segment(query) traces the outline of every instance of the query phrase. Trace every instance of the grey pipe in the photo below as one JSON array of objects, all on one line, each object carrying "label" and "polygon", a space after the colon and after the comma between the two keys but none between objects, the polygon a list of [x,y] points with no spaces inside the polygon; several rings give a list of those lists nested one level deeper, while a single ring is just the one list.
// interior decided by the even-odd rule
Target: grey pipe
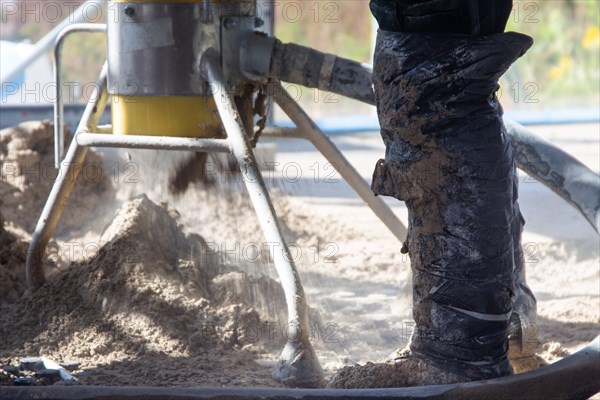
[{"label": "grey pipe", "polygon": [[552,190],[580,212],[598,233],[600,230],[600,176],[566,152],[512,120],[505,118],[504,121],[510,138],[515,149],[517,166],[521,169]]},{"label": "grey pipe", "polygon": [[108,94],[106,90],[107,78],[107,63],[103,67],[98,81],[92,95],[93,101],[89,101],[81,119],[74,138],[71,143],[65,159],[61,164],[57,180],[53,186],[37,224],[28,250],[26,262],[26,277],[27,291],[31,292],[40,287],[45,281],[43,266],[45,249],[56,228],[65,206],[69,195],[81,170],[85,156],[88,148],[80,146],[77,142],[77,134],[95,129],[99,122],[108,100]]},{"label": "grey pipe", "polygon": [[[508,137],[517,151],[515,155],[517,166],[537,179],[564,199],[581,213],[597,232],[600,228],[600,177],[572,156],[518,124],[505,118]],[[283,44],[279,42],[270,42],[265,38],[258,47],[274,46],[273,58],[268,76],[279,80],[329,91],[375,106],[375,100],[372,84],[372,68],[357,62],[326,54],[310,48],[293,44]]]},{"label": "grey pipe", "polygon": [[106,32],[106,24],[81,24],[73,24],[63,29],[57,36],[54,51],[53,71],[55,83],[54,123],[55,157],[55,167],[59,168],[64,155],[64,111],[62,91],[62,80],[61,76],[62,68],[62,51],[65,39],[75,32],[86,32],[91,33],[102,32]]},{"label": "grey pipe", "polygon": [[316,88],[334,93],[375,105],[375,99],[371,78],[372,70],[370,66],[330,54],[323,53],[307,47],[294,44],[285,44],[275,41],[270,76],[281,81],[298,84],[311,88]]},{"label": "grey pipe", "polygon": [[223,139],[200,139],[157,136],[144,136],[130,135],[122,136],[109,134],[95,133],[81,133],[76,136],[78,145],[89,147],[123,148],[140,149],[149,149],[177,151],[216,152],[225,153],[229,153],[230,149],[227,140]]}]

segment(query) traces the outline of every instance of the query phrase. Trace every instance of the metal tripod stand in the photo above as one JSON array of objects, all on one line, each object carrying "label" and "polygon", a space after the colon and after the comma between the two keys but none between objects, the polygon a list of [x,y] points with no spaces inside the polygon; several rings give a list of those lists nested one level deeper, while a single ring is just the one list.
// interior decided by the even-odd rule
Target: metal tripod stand
[{"label": "metal tripod stand", "polygon": [[[55,48],[57,89],[55,146],[60,171],[36,227],[27,257],[26,274],[28,289],[33,291],[44,282],[43,261],[46,247],[53,234],[82,165],[88,147],[108,147],[232,153],[236,159],[266,239],[281,246],[282,252],[276,252],[274,262],[282,283],[287,304],[289,323],[288,340],[273,377],[291,386],[318,386],[322,378],[322,370],[309,339],[308,309],[301,281],[280,229],[276,215],[249,141],[249,137],[229,88],[249,82],[273,84],[275,101],[297,126],[296,130],[270,128],[264,133],[276,137],[302,137],[312,142],[400,241],[406,239],[406,229],[385,203],[373,195],[368,185],[330,140],[280,85],[279,80],[333,92],[371,104],[375,102],[371,81],[371,69],[358,63],[293,44],[284,45],[274,38],[254,32],[256,17],[255,3],[234,4],[206,1],[162,5],[140,2],[132,3],[110,2],[109,7],[117,18],[109,22],[108,26],[84,24],[65,29]],[[111,127],[98,128],[98,123],[110,96],[127,95],[126,86],[131,86],[132,80],[140,91],[137,95],[164,95],[179,94],[213,96],[226,138],[204,138],[134,135],[111,135]],[[100,75],[97,87],[86,108],[67,153],[62,160],[63,138],[62,101],[60,95],[60,52],[63,39],[71,32],[100,31],[108,30],[109,55]],[[547,156],[557,161],[564,154],[558,149],[544,145],[515,125],[509,135],[521,150],[518,154],[521,167],[537,177],[578,208],[596,228],[598,208],[593,186],[571,185],[581,178],[566,179],[559,186],[552,179],[552,170],[538,168]],[[136,62],[135,54],[151,55],[169,48],[178,53],[186,50],[192,73],[183,76],[175,74],[166,75],[168,82],[158,82],[152,71],[145,75],[146,69],[135,69],[124,60]],[[569,160],[570,166],[575,166],[585,179],[589,178],[585,168]],[[559,162],[558,168],[561,173],[569,169]],[[542,157],[530,157],[532,152]],[[171,23],[163,24],[170,17]]]},{"label": "metal tripod stand", "polygon": [[[373,195],[368,185],[329,139],[280,85],[277,78],[272,76],[271,62],[277,41],[255,33],[256,8],[238,5],[205,3],[169,4],[166,11],[151,3],[109,3],[109,12],[119,17],[105,25],[79,24],[66,28],[59,37],[55,49],[55,77],[57,85],[55,116],[55,152],[60,171],[37,224],[29,250],[26,266],[27,289],[33,291],[44,282],[43,261],[46,247],[54,232],[89,147],[108,147],[233,153],[241,172],[267,242],[279,244],[284,251],[274,253],[274,263],[284,289],[288,314],[288,340],[273,377],[291,386],[317,386],[322,379],[322,370],[309,339],[308,309],[301,281],[283,237],[277,218],[250,143],[249,138],[232,95],[231,87],[249,82],[273,82],[274,99],[296,124],[297,130],[268,129],[265,135],[309,139],[366,202],[399,240],[405,240],[407,230],[384,202]],[[136,79],[135,86],[147,92],[141,94],[155,94],[156,90],[147,86],[167,84],[132,74],[133,68],[122,64],[135,52],[152,53],[156,48],[165,47],[166,42],[180,52],[182,48],[193,51],[195,76],[182,83],[177,76],[172,77],[173,86],[187,84],[194,87],[193,94],[212,95],[227,138],[204,138],[134,135],[111,135],[112,127],[98,127],[98,122],[104,111],[110,96],[128,94],[124,86],[131,86],[130,78]],[[108,31],[109,56],[64,159],[63,107],[61,93],[61,52],[64,39],[73,32],[94,32]],[[188,25],[187,38],[195,47],[164,39],[174,27],[161,29],[160,23],[167,17],[173,19],[173,23]],[[332,75],[334,58],[329,58],[327,74]],[[198,16],[190,30],[189,14]],[[152,28],[152,39],[141,36]],[[177,38],[179,33],[172,31],[173,38]],[[161,94],[170,94],[168,89]],[[324,78],[322,84],[329,85]]]}]

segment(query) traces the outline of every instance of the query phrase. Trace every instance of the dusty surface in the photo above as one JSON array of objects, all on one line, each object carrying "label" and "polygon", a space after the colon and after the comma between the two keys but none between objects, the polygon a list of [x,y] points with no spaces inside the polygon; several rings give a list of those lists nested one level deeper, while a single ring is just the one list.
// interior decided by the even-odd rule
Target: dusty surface
[{"label": "dusty surface", "polygon": [[[53,126],[47,121],[29,121],[12,128],[7,128],[0,131],[0,164],[2,168],[2,180],[0,180],[0,196],[7,219],[14,228],[21,229],[30,234],[33,232],[42,208],[58,174],[54,167]],[[101,154],[89,150],[82,167],[82,172],[76,181],[73,192],[56,232],[58,237],[63,237],[67,232],[70,237],[83,234],[81,226],[86,226],[88,221],[97,217],[100,206],[114,200],[115,193],[109,169],[105,168]],[[65,140],[67,147],[70,141],[70,133],[67,129]]]},{"label": "dusty surface", "polygon": [[[23,264],[19,261],[24,260],[29,240],[58,173],[54,167],[53,126],[47,121],[29,121],[12,128],[0,130],[0,165],[1,169],[0,190],[0,202],[5,218],[1,226],[9,232],[2,235],[2,279],[0,283],[3,289],[0,293],[0,305],[7,299],[15,300],[24,288]],[[89,151],[82,166],[82,172],[76,181],[66,209],[58,226],[55,237],[59,239],[81,237],[102,217],[100,211],[115,206],[115,189],[112,184],[109,170],[105,168],[102,156],[94,151]],[[59,253],[61,247],[54,240],[48,248],[48,254]],[[83,249],[73,246],[71,253],[81,254]],[[65,138],[67,146],[70,140],[70,133],[67,129]],[[48,268],[54,266],[52,257],[47,263]]]},{"label": "dusty surface", "polygon": [[340,369],[330,381],[328,387],[342,389],[359,388],[363,389],[372,388],[384,388],[407,387],[431,385],[431,381],[440,384],[447,384],[467,382],[471,380],[463,375],[455,373],[445,365],[441,364],[437,365],[414,356],[406,349],[394,359],[376,363],[368,362],[363,365],[346,366]]},{"label": "dusty surface", "polygon": [[[57,267],[49,269],[48,284],[32,297],[16,301],[16,293],[0,311],[0,364],[18,363],[18,357],[43,355],[58,360],[71,358],[81,363],[81,369],[74,374],[84,383],[113,385],[272,386],[271,368],[282,347],[282,320],[285,314],[269,253],[274,250],[265,242],[239,177],[219,177],[211,190],[195,188],[174,200],[156,179],[160,172],[143,167],[132,183],[123,157],[122,162],[117,182],[118,198],[125,202],[122,209],[94,195],[72,199],[71,204],[94,205],[94,214],[105,215],[92,224],[63,218],[64,231],[57,239],[58,251],[52,254]],[[276,170],[266,175],[287,240],[291,245],[312,308],[311,334],[319,358],[329,376],[345,365],[377,361],[406,344],[412,330],[409,263],[396,240],[311,148],[300,142],[280,142]],[[527,223],[524,243],[529,281],[538,299],[541,344],[538,352],[551,363],[578,349],[598,334],[600,315],[600,281],[598,241],[593,231],[562,201],[526,177],[522,177],[521,202]],[[377,134],[334,139],[367,179],[384,149]],[[21,213],[14,211],[18,202],[2,191],[4,227],[12,236],[27,241],[44,200],[29,202]],[[554,137],[565,149],[597,166],[597,125],[588,136],[570,128],[568,138]],[[2,258],[3,277],[22,276],[22,254],[2,242]],[[102,159],[108,170],[117,157],[107,153]],[[406,210],[397,202],[389,202],[402,219]],[[88,245],[87,251],[66,251],[69,242],[76,250]],[[295,179],[298,167],[304,177]],[[147,193],[149,200],[137,196]]]},{"label": "dusty surface", "polygon": [[27,248],[27,244],[12,233],[5,230],[3,217],[0,212],[0,304],[11,303],[16,302],[24,292],[25,288],[24,281],[26,252]]},{"label": "dusty surface", "polygon": [[[92,257],[51,275],[47,284],[32,296],[23,299],[3,312],[0,336],[5,338],[0,348],[3,357],[11,356],[13,364],[17,357],[32,354],[43,354],[54,359],[80,360],[86,372],[78,374],[82,383],[120,385],[136,384],[145,385],[165,384],[191,386],[200,385],[217,385],[236,380],[234,371],[243,368],[247,373],[237,379],[239,384],[264,385],[270,382],[268,370],[256,367],[253,347],[260,346],[260,340],[255,333],[263,323],[257,311],[250,307],[254,300],[239,293],[223,294],[224,289],[233,292],[228,275],[237,273],[248,290],[260,290],[273,284],[266,280],[258,281],[246,278],[244,272],[213,262],[203,255],[205,242],[198,235],[186,236],[167,210],[142,196],[125,203],[102,236],[99,251]],[[241,305],[239,299],[248,300]]]}]

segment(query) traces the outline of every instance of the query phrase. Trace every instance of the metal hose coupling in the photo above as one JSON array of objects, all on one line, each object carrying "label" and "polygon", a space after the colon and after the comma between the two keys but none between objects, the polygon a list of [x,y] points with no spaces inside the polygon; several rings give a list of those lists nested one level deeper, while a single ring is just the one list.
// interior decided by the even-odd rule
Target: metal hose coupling
[{"label": "metal hose coupling", "polygon": [[285,44],[274,38],[258,32],[254,32],[245,36],[240,48],[240,56],[241,68],[246,78],[265,82],[270,79],[301,85],[310,88],[316,88],[363,101],[375,105],[371,75],[371,67],[361,63],[318,51],[311,48],[295,44]]}]

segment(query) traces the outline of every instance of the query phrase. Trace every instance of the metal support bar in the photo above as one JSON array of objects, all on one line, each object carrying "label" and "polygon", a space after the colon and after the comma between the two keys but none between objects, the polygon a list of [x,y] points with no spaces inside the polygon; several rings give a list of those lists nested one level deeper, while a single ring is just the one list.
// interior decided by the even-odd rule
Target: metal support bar
[{"label": "metal support bar", "polygon": [[64,107],[62,93],[62,80],[61,76],[62,68],[62,51],[65,39],[74,33],[79,32],[95,33],[100,32],[106,33],[106,24],[92,24],[82,23],[80,24],[73,24],[61,30],[56,39],[54,50],[53,72],[55,81],[54,125],[55,159],[55,168],[59,168],[64,155]]},{"label": "metal support bar", "polygon": [[122,136],[98,133],[79,133],[76,138],[78,145],[88,147],[126,148],[137,149],[149,149],[179,151],[212,152],[228,153],[231,152],[227,139],[202,139],[171,137],[130,135]]},{"label": "metal support bar", "polygon": [[[282,234],[277,217],[261,174],[232,95],[221,89],[214,91],[213,95],[233,153],[242,172],[246,186],[267,242],[281,247],[273,252],[274,263],[284,291],[288,310],[288,341],[282,353],[274,378],[292,386],[314,387],[320,384],[324,374],[309,339],[309,327],[308,308],[300,278]],[[202,57],[202,69],[206,75],[208,82],[215,84],[217,88],[226,88],[225,79],[219,65],[219,54],[210,48]]]},{"label": "metal support bar", "polygon": [[140,400],[232,400],[248,399],[279,400],[319,399],[324,400],[353,399],[442,400],[486,399],[505,400],[554,399],[568,400],[586,399],[600,391],[600,338],[596,338],[593,342],[578,352],[550,365],[525,373],[489,380],[457,384],[401,388],[369,389],[295,389],[273,388],[186,388],[164,387],[158,388],[124,387],[79,386],[15,387],[0,387],[0,398],[7,400],[110,400],[117,399]]},{"label": "metal support bar", "polygon": [[403,243],[407,237],[407,229],[388,206],[381,198],[375,196],[369,186],[352,165],[337,148],[328,136],[324,134],[316,124],[310,118],[302,108],[298,105],[284,88],[280,85],[274,89],[274,93],[275,101],[297,126],[299,130],[325,157],[348,183],[353,189],[367,204],[371,209],[396,237]]},{"label": "metal support bar", "polygon": [[113,132],[113,128],[111,124],[107,124],[109,125],[101,125],[97,126],[95,130],[97,133],[104,134],[112,134]]},{"label": "metal support bar", "polygon": [[28,251],[26,263],[26,281],[28,293],[43,285],[45,280],[43,268],[44,256],[47,245],[55,230],[70,193],[82,167],[85,156],[88,149],[79,145],[76,139],[77,134],[95,129],[105,108],[108,98],[106,87],[107,83],[107,63],[103,67],[96,87],[87,105],[73,140],[70,145],[65,159],[61,164],[57,179],[53,186],[35,229]]}]

